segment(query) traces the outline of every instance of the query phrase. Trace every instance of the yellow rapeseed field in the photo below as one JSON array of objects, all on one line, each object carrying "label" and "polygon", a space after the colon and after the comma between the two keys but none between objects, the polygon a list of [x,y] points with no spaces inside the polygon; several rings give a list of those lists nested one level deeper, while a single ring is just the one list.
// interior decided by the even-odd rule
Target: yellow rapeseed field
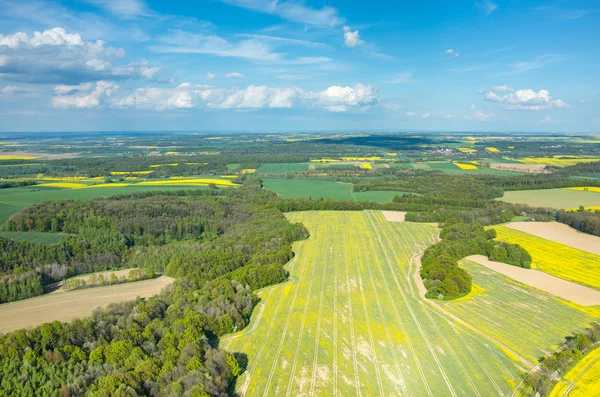
[{"label": "yellow rapeseed field", "polygon": [[363,163],[362,165],[361,163],[361,168],[366,169],[372,169],[372,165],[369,163]]},{"label": "yellow rapeseed field", "polygon": [[221,178],[227,178],[232,179],[237,178],[237,175],[221,175]]},{"label": "yellow rapeseed field", "polygon": [[463,170],[475,170],[479,168],[475,165],[471,164],[461,163],[455,162],[454,164],[458,167]]},{"label": "yellow rapeseed field", "polygon": [[569,187],[571,188],[565,188],[568,190],[585,191],[594,192],[600,193],[600,187]]},{"label": "yellow rapeseed field", "polygon": [[470,148],[457,148],[460,152],[467,153],[476,153],[477,151],[476,149]]},{"label": "yellow rapeseed field", "polygon": [[[600,211],[600,206],[587,206],[586,205],[585,210],[590,211]],[[579,207],[575,208],[568,208],[567,211],[578,211],[579,209]]]},{"label": "yellow rapeseed field", "polygon": [[580,163],[596,162],[600,161],[600,158],[569,156],[562,157],[560,156],[553,156],[555,157],[537,158],[532,158],[530,157],[517,160],[522,163],[529,164],[542,164],[551,165],[559,167],[564,167],[574,165]]},{"label": "yellow rapeseed field", "polygon": [[40,174],[36,179],[46,181],[78,181],[86,179],[86,177],[82,176],[76,176],[56,177],[46,177]]},{"label": "yellow rapeseed field", "polygon": [[552,391],[549,397],[560,397],[567,395],[571,397],[596,396],[600,395],[600,347],[585,355],[571,370],[566,373],[563,381],[558,382]]},{"label": "yellow rapeseed field", "polygon": [[240,172],[243,174],[254,174],[256,171],[256,169],[244,169]]},{"label": "yellow rapeseed field", "polygon": [[168,155],[179,155],[180,153],[181,152],[174,151],[170,151],[165,153]]},{"label": "yellow rapeseed field", "polygon": [[175,167],[179,165],[179,163],[172,163],[168,164],[158,164],[150,165],[150,168],[156,168],[169,166],[170,167]]},{"label": "yellow rapeseed field", "polygon": [[486,147],[486,150],[489,152],[493,153],[497,153],[500,151],[497,148],[493,147]]},{"label": "yellow rapeseed field", "polygon": [[103,184],[90,185],[87,187],[92,188],[111,187],[118,187],[131,186],[131,184],[125,183],[101,183]]},{"label": "yellow rapeseed field", "polygon": [[336,162],[340,162],[342,160],[336,159],[323,158],[321,159],[312,159],[310,160],[311,162],[320,163]]},{"label": "yellow rapeseed field", "polygon": [[38,156],[16,155],[0,155],[0,160],[31,160],[41,158]]},{"label": "yellow rapeseed field", "polygon": [[557,277],[591,287],[596,289],[600,289],[600,256],[572,248],[572,247],[548,240],[523,232],[502,226],[497,227],[493,227],[497,232],[498,239],[507,242],[520,245],[528,251],[532,257],[532,267]]},{"label": "yellow rapeseed field", "polygon": [[[201,179],[182,179],[168,180],[146,181],[135,184],[141,186],[154,185],[207,185],[212,183],[219,186],[237,186],[232,181],[228,180],[215,179],[207,178]],[[109,185],[115,185],[114,183]]]},{"label": "yellow rapeseed field", "polygon": [[86,184],[79,183],[59,182],[54,182],[52,183],[48,183],[39,185],[39,186],[46,187],[55,187],[72,189],[79,188],[83,188],[87,186]]},{"label": "yellow rapeseed field", "polygon": [[133,174],[140,175],[146,175],[150,174],[155,171],[149,170],[145,170],[147,171],[114,171],[109,173],[112,175],[135,175]]},{"label": "yellow rapeseed field", "polygon": [[344,161],[376,161],[381,160],[381,157],[371,156],[373,157],[342,157],[341,159]]}]

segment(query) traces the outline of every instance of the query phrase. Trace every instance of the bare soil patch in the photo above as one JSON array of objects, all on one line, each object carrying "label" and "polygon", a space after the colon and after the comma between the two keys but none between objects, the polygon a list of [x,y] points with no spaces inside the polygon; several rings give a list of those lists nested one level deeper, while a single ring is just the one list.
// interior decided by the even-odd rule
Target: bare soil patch
[{"label": "bare soil patch", "polygon": [[563,244],[584,251],[595,254],[600,255],[600,237],[595,236],[580,232],[570,226],[556,222],[513,222],[505,225],[510,228],[524,232],[549,240]]},{"label": "bare soil patch", "polygon": [[544,164],[520,164],[498,163],[491,163],[490,168],[506,171],[520,172],[535,173],[550,173],[550,171],[543,169],[547,166]]},{"label": "bare soil patch", "polygon": [[498,262],[490,261],[487,257],[479,255],[473,255],[464,259],[475,262],[524,284],[528,285],[563,299],[585,306],[600,305],[600,291],[595,290],[578,284],[555,277],[543,272],[531,269],[526,269]]},{"label": "bare soil patch", "polygon": [[157,294],[175,280],[164,275],[154,279],[112,286],[92,288],[57,294],[51,294],[16,302],[0,305],[0,332],[4,333],[23,328],[32,327],[56,320],[63,322],[69,321],[75,318],[89,316],[96,307],[103,307],[111,303],[133,300],[139,296],[143,298]]},{"label": "bare soil patch", "polygon": [[404,222],[405,218],[406,212],[396,211],[381,211],[382,215],[383,214],[387,221],[392,222]]}]

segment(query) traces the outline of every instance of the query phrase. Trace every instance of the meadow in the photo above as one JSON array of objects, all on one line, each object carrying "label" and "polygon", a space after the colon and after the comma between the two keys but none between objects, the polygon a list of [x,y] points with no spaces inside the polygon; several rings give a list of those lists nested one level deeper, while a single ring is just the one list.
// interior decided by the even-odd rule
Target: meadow
[{"label": "meadow", "polygon": [[503,226],[493,226],[497,233],[497,239],[511,243],[520,245],[528,251],[532,257],[532,262],[531,267],[542,271],[557,277],[591,287],[596,289],[600,289],[600,256],[579,250],[563,244],[538,237],[527,233]]},{"label": "meadow", "polygon": [[266,163],[260,165],[256,172],[258,174],[277,174],[296,173],[308,170],[309,166],[305,163]]},{"label": "meadow", "polygon": [[[462,319],[451,314],[440,305],[431,303],[420,296],[411,276],[417,271],[419,253],[436,239],[437,229],[429,224],[389,222],[378,211],[348,212],[292,212],[287,215],[290,221],[303,223],[311,233],[310,239],[294,244],[295,258],[286,266],[291,274],[289,282],[264,289],[259,292],[261,302],[255,311],[248,327],[239,333],[223,337],[221,347],[247,354],[249,361],[246,373],[238,380],[237,389],[241,395],[252,396],[279,395],[362,396],[389,395],[468,396],[511,395],[521,373],[532,367],[535,356],[545,345],[528,349],[519,345],[520,352],[528,353],[525,358],[502,342],[476,328],[479,318],[467,312]],[[549,332],[541,332],[546,323],[529,325],[536,335],[544,334],[541,343],[552,343],[587,319],[585,314],[565,305],[563,313],[571,317]],[[506,340],[520,328],[514,315],[515,320],[499,335]],[[520,343],[528,344],[526,337]]]},{"label": "meadow", "polygon": [[64,238],[65,235],[60,233],[33,232],[14,232],[0,231],[0,237],[16,240],[26,241],[27,242],[48,245],[55,244]]},{"label": "meadow", "polygon": [[563,189],[546,189],[542,190],[533,190],[511,191],[505,192],[503,197],[498,199],[510,203],[517,203],[540,207],[547,207],[561,209],[577,208],[582,205],[587,207],[600,206],[600,194],[592,192]]},{"label": "meadow", "polygon": [[283,179],[264,179],[263,184],[265,189],[275,192],[282,198],[287,199],[302,198],[342,200],[347,201],[373,201],[382,203],[391,201],[393,197],[405,193],[392,191],[384,191],[352,192],[353,185],[349,183],[342,183],[325,180],[305,180]]}]

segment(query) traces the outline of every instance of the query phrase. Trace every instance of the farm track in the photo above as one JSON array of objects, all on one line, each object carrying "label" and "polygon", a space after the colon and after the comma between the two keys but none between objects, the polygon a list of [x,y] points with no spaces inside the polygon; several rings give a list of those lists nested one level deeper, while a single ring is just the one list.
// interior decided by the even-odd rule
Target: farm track
[{"label": "farm track", "polygon": [[326,211],[287,214],[291,221],[304,223],[312,235],[310,239],[295,244],[296,257],[288,268],[294,281],[271,289],[263,293],[262,311],[253,317],[247,331],[224,340],[230,351],[241,351],[247,354],[250,363],[243,383],[236,388],[240,394],[270,396],[470,396],[511,395],[521,367],[532,368],[508,356],[512,351],[478,328],[468,325],[473,318],[461,320],[444,306],[438,310],[420,296],[413,277],[422,250],[435,241],[435,227],[423,224],[389,222],[377,211],[349,212]]}]

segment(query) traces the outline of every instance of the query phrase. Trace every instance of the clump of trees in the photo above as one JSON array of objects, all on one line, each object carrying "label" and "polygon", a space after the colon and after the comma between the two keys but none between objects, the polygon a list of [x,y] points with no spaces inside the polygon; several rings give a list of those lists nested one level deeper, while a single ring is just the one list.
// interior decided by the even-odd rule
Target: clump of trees
[{"label": "clump of trees", "polygon": [[531,260],[529,253],[520,246],[515,244],[509,244],[495,241],[496,233],[494,229],[486,230],[480,224],[454,223],[448,223],[442,229],[440,235],[441,241],[426,249],[421,259],[421,266],[420,274],[428,291],[426,297],[436,299],[453,299],[464,295],[470,292],[472,284],[472,278],[466,270],[458,266],[458,261],[467,256],[476,254],[488,256],[492,260],[500,261],[520,267],[530,268]]},{"label": "clump of trees", "polygon": [[81,277],[76,277],[65,280],[64,286],[63,288],[68,291],[94,287],[120,284],[144,280],[154,278],[155,274],[151,269],[140,268],[138,269],[133,269],[129,271],[127,276],[123,275],[121,277],[117,277],[115,273],[111,273],[106,277],[101,274],[93,274],[86,278]]},{"label": "clump of trees", "polygon": [[557,220],[562,223],[566,224],[580,231],[597,236],[600,236],[600,211],[587,211],[582,207],[577,211],[559,211],[557,214]]},{"label": "clump of trees", "polygon": [[600,341],[600,324],[596,323],[583,332],[566,337],[564,345],[554,353],[540,358],[540,368],[530,373],[524,381],[521,391],[521,395],[529,397],[539,396],[543,397],[549,395],[558,379],[569,371],[584,355],[592,350]]}]

